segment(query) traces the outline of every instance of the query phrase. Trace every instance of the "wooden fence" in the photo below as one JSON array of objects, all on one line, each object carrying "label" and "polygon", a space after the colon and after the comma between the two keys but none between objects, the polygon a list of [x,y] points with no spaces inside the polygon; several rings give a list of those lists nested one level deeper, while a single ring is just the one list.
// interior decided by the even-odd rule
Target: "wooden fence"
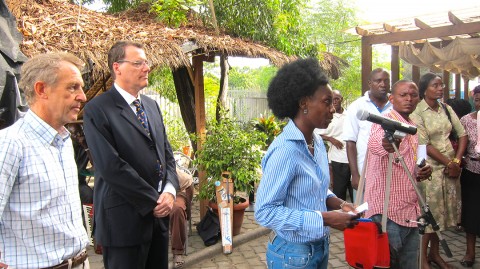
[{"label": "wooden fence", "polygon": [[[227,97],[227,105],[229,109],[228,113],[231,116],[242,122],[247,122],[262,115],[267,115],[272,114],[267,103],[266,93],[258,92],[251,92],[243,90],[229,90]],[[153,90],[147,89],[142,93],[157,101],[160,106],[163,114],[167,114],[169,117],[181,119],[181,112],[178,104],[169,101],[161,96]],[[207,100],[206,105],[206,111],[210,111],[215,103]]]}]

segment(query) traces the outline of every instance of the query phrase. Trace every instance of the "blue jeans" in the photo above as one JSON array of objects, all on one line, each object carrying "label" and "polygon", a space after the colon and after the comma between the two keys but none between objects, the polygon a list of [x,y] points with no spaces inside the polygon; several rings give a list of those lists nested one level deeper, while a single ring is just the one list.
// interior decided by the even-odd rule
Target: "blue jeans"
[{"label": "blue jeans", "polygon": [[[399,225],[387,218],[387,230],[388,238],[390,249],[390,269],[403,269],[401,268],[409,269],[418,269],[418,250],[419,246],[420,238],[417,227],[407,227]],[[372,220],[376,222],[381,222],[382,215],[378,214],[371,217]]]},{"label": "blue jeans", "polygon": [[317,241],[308,243],[291,243],[276,235],[268,244],[266,255],[268,269],[292,268],[321,269],[327,269],[329,253],[329,238],[327,237]]}]

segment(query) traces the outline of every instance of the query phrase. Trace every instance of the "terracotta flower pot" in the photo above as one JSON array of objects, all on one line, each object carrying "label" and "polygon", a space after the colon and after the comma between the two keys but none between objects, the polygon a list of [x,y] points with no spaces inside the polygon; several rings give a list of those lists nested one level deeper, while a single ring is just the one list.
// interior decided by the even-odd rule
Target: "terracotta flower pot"
[{"label": "terracotta flower pot", "polygon": [[[237,204],[234,204],[233,211],[233,226],[232,235],[235,236],[239,234],[240,234],[241,229],[243,222],[245,210],[249,205],[249,201],[245,199],[245,202]],[[218,206],[217,204],[210,201],[209,202],[209,207],[211,207],[217,215],[218,217]]]}]

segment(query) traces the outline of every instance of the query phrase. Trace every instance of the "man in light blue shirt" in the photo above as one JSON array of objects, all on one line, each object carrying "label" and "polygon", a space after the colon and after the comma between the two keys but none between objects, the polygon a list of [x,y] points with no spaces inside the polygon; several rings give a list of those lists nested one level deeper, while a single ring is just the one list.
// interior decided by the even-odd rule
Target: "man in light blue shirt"
[{"label": "man in light blue shirt", "polygon": [[80,69],[84,65],[81,60],[69,53],[50,53],[35,56],[23,65],[20,86],[24,92],[30,107],[24,118],[20,119],[10,127],[0,131],[0,205],[0,262],[17,269],[28,268],[46,268],[71,265],[71,268],[88,268],[88,261],[85,249],[89,241],[81,218],[81,205],[78,187],[77,171],[70,134],[63,125],[76,120],[82,103],[86,101]]}]

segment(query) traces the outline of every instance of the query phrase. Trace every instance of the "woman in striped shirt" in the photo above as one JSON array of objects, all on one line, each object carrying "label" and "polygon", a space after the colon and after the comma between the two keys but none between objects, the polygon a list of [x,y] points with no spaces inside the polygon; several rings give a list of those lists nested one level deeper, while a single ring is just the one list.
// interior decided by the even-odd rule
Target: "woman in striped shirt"
[{"label": "woman in striped shirt", "polygon": [[267,249],[267,260],[268,268],[284,268],[284,265],[305,268],[328,268],[329,226],[341,230],[354,225],[358,216],[336,211],[327,212],[328,209],[342,209],[346,211],[354,211],[354,206],[336,197],[328,188],[330,181],[326,150],[321,137],[313,133],[315,128],[327,128],[333,117],[334,110],[332,101],[333,95],[328,79],[320,67],[317,59],[302,59],[286,65],[280,69],[269,85],[267,96],[269,106],[277,118],[289,118],[288,124],[270,146],[262,162],[263,175],[257,194],[255,216],[258,223],[273,230]]}]

